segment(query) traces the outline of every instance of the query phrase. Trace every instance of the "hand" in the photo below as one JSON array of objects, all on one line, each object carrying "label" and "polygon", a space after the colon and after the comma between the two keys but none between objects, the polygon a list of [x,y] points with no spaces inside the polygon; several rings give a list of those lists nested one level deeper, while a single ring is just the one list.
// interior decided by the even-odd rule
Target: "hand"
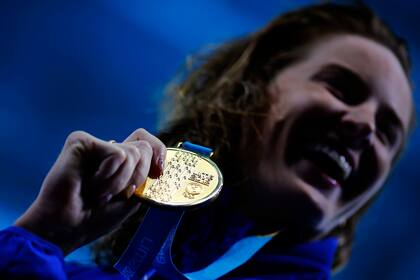
[{"label": "hand", "polygon": [[39,195],[27,211],[14,224],[22,227],[59,246],[65,254],[111,231],[119,225],[139,208],[139,200],[132,196],[136,186],[142,185],[148,176],[156,179],[163,171],[163,165],[166,154],[166,148],[161,141],[143,129],[138,129],[133,133],[121,144],[107,142],[94,137],[84,132],[74,132],[69,135],[63,148],[55,163],[44,180]]}]

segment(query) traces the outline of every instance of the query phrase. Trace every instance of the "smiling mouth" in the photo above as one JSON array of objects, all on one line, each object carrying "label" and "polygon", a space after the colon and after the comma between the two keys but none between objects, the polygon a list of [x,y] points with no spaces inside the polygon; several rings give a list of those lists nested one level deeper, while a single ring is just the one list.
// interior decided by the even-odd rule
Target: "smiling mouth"
[{"label": "smiling mouth", "polygon": [[338,181],[343,182],[349,177],[352,171],[351,165],[345,155],[341,154],[339,151],[327,144],[308,144],[304,149],[304,155],[321,169],[328,176]]},{"label": "smiling mouth", "polygon": [[323,141],[313,141],[303,144],[297,153],[294,162],[300,177],[309,184],[322,189],[327,189],[339,187],[342,188],[345,183],[354,171],[352,160],[342,147],[338,144],[330,140],[325,140]]}]

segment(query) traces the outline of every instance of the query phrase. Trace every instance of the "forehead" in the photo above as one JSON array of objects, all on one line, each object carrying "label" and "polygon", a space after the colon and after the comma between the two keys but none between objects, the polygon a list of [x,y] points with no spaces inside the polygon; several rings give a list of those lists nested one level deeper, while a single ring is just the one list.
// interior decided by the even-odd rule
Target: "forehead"
[{"label": "forehead", "polygon": [[407,132],[412,112],[412,101],[411,88],[409,82],[401,65],[396,57],[390,50],[376,42],[360,36],[354,35],[338,35],[336,36],[327,38],[315,44],[310,50],[304,63],[311,69],[315,70],[324,65],[333,63],[341,65],[350,69],[367,83],[372,90],[372,94],[390,107],[397,115],[401,120]]}]

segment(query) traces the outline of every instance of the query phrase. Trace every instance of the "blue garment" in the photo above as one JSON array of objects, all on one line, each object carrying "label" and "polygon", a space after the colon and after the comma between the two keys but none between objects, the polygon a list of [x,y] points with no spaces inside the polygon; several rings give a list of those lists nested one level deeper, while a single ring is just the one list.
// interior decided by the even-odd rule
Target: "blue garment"
[{"label": "blue garment", "polygon": [[[0,232],[0,278],[11,279],[15,278],[28,279],[52,279],[56,280],[67,279],[91,279],[112,280],[123,279],[117,272],[110,269],[107,270],[92,266],[86,266],[75,263],[65,263],[61,250],[56,246],[19,227],[10,227]],[[274,248],[271,241],[250,260],[222,278],[225,279],[281,279],[285,280],[300,279],[329,279],[333,259],[337,244],[337,240],[332,238],[283,248]]]}]

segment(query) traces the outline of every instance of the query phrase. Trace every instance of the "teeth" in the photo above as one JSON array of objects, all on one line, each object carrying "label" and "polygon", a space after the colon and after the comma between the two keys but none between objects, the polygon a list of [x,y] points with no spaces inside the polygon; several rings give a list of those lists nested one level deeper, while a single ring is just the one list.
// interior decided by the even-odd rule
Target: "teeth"
[{"label": "teeth", "polygon": [[315,145],[311,145],[311,148],[315,151],[324,153],[326,155],[336,163],[340,168],[343,172],[344,176],[343,175],[343,180],[347,179],[350,175],[352,169],[350,165],[344,156],[339,154],[337,151],[326,145],[322,144],[317,144]]}]

